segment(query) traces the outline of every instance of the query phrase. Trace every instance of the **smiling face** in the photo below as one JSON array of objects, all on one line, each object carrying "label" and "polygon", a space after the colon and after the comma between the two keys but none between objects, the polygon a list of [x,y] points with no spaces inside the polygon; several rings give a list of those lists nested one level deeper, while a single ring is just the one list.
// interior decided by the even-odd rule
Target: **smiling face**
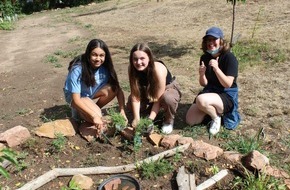
[{"label": "smiling face", "polygon": [[206,36],[206,44],[207,50],[213,51],[220,48],[220,38],[216,38],[212,36],[208,36],[207,38]]},{"label": "smiling face", "polygon": [[90,63],[92,67],[96,69],[97,68],[99,67],[104,63],[106,54],[105,51],[98,47],[94,49],[93,49],[90,54]]},{"label": "smiling face", "polygon": [[141,71],[145,71],[148,66],[149,62],[149,58],[147,54],[143,51],[138,50],[133,53],[133,64],[136,69],[136,70]]}]

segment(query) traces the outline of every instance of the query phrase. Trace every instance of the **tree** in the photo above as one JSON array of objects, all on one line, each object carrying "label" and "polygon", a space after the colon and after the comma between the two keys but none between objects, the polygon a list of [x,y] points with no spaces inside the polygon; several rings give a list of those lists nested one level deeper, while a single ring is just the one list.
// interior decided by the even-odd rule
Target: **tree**
[{"label": "tree", "polygon": [[234,44],[233,39],[234,30],[235,20],[236,3],[237,1],[246,2],[246,0],[227,0],[227,2],[231,2],[233,6],[233,12],[232,27],[231,36],[230,43],[230,47],[233,47]]}]

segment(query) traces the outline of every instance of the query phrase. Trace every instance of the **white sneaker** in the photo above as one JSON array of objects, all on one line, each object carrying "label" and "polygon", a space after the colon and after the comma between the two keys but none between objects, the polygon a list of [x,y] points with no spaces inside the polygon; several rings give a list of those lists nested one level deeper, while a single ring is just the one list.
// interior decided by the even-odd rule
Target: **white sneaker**
[{"label": "white sneaker", "polygon": [[161,129],[161,132],[165,134],[170,134],[173,130],[173,124],[164,124]]},{"label": "white sneaker", "polygon": [[218,133],[220,129],[221,125],[221,117],[217,116],[214,120],[211,121],[213,122],[211,122],[209,130],[210,134],[214,135]]}]

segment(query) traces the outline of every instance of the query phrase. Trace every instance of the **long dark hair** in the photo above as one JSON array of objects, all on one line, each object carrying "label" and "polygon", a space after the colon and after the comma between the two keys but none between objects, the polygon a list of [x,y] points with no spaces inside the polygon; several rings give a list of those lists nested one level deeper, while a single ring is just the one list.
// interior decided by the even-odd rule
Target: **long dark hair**
[{"label": "long dark hair", "polygon": [[147,91],[147,97],[151,100],[153,100],[157,98],[157,94],[156,93],[159,87],[156,83],[157,79],[157,74],[156,74],[154,61],[155,59],[151,50],[147,44],[143,43],[136,43],[131,50],[129,59],[130,63],[129,68],[129,78],[131,90],[131,94],[140,99],[141,94],[140,93],[140,86],[139,84],[140,76],[137,71],[133,64],[133,53],[136,51],[141,51],[145,52],[148,56],[149,58],[149,62],[148,66],[145,71],[145,73],[147,77],[148,82]]},{"label": "long dark hair", "polygon": [[71,70],[72,66],[80,61],[81,61],[82,68],[82,72],[81,79],[87,86],[94,86],[96,83],[94,73],[94,68],[91,66],[90,61],[90,55],[92,51],[96,48],[101,48],[105,53],[105,60],[103,64],[102,65],[108,69],[109,73],[109,80],[108,82],[111,86],[113,91],[115,91],[118,87],[119,89],[119,84],[116,72],[115,71],[110,52],[105,42],[99,39],[93,39],[87,45],[85,53],[75,58],[71,61],[69,65],[68,70]]}]

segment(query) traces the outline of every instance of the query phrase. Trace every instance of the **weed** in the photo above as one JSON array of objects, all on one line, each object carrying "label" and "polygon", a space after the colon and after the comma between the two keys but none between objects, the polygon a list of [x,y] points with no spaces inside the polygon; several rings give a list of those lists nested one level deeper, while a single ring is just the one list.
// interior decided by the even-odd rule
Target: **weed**
[{"label": "weed", "polygon": [[54,120],[52,119],[50,119],[43,115],[39,117],[43,120],[42,121],[46,123],[46,122],[50,122]]},{"label": "weed", "polygon": [[69,183],[69,186],[67,187],[61,187],[61,190],[82,190],[77,183],[73,180],[72,179]]},{"label": "weed", "polygon": [[209,170],[210,170],[210,171],[213,175],[217,174],[220,170],[218,166],[214,164],[214,165],[211,166]]},{"label": "weed", "polygon": [[73,58],[77,56],[79,54],[80,50],[81,49],[77,49],[73,50],[65,52],[61,50],[56,50],[54,53],[54,55],[58,56],[62,58]]},{"label": "weed", "polygon": [[231,138],[230,130],[224,129],[226,128],[221,128],[220,132],[215,136],[216,138],[226,140]]},{"label": "weed", "polygon": [[284,62],[287,58],[286,54],[286,50],[282,50],[277,48],[274,46],[273,47],[269,44],[264,43],[260,43],[255,40],[250,40],[252,41],[244,41],[236,43],[232,50],[239,62],[239,69],[242,71],[249,67],[257,65],[265,64],[266,67],[269,64],[273,64],[280,63]]},{"label": "weed", "polygon": [[58,62],[58,58],[56,56],[52,55],[47,55],[46,58],[46,62],[53,63],[57,63]]},{"label": "weed", "polygon": [[147,179],[155,179],[160,176],[162,176],[173,171],[173,167],[171,164],[171,163],[164,159],[160,159],[154,162],[143,162],[139,167],[139,172],[141,177]]},{"label": "weed", "polygon": [[55,133],[56,139],[53,140],[51,144],[51,147],[49,152],[53,153],[57,153],[61,151],[65,148],[66,141],[67,141],[64,135],[60,133],[57,133],[56,135]]},{"label": "weed", "polygon": [[173,158],[173,162],[175,163],[180,161],[181,159],[181,153],[177,150],[179,149],[177,149],[175,154]]},{"label": "weed", "polygon": [[17,114],[22,116],[26,115],[32,111],[31,109],[27,109],[23,108],[24,109],[21,109],[15,112],[17,113]]},{"label": "weed", "polygon": [[130,86],[128,82],[122,82],[121,85],[122,90],[127,91],[125,92],[130,92]]},{"label": "weed", "polygon": [[13,30],[14,28],[14,24],[12,22],[6,21],[2,21],[4,22],[0,22],[0,30]]},{"label": "weed", "polygon": [[260,16],[263,9],[263,8],[260,7],[259,11],[257,15],[256,21],[252,32],[252,38],[254,38],[254,34],[255,34],[258,28],[257,25],[258,25],[258,21],[260,21]]},{"label": "weed", "polygon": [[26,152],[22,152],[18,154],[17,154],[16,158],[18,162],[17,169],[18,172],[22,171],[28,167],[28,165],[25,161],[25,159],[28,155],[28,153]]},{"label": "weed", "polygon": [[[1,163],[6,160],[17,166],[18,164],[17,158],[17,154],[12,150],[7,148],[3,148],[5,149],[0,150],[0,163]],[[9,178],[10,176],[6,169],[0,165],[0,174],[4,176],[5,178]]]},{"label": "weed", "polygon": [[82,40],[81,39],[81,37],[80,36],[76,36],[76,37],[69,39],[69,41],[67,42],[72,43],[78,41]]},{"label": "weed", "polygon": [[185,137],[190,137],[195,139],[196,138],[203,135],[207,135],[206,127],[202,126],[203,125],[199,125],[197,126],[189,126],[185,127],[183,131],[182,130],[182,135]]},{"label": "weed", "polygon": [[30,139],[26,140],[22,146],[24,147],[22,148],[32,149],[36,148],[37,142],[35,138],[28,138]]},{"label": "weed", "polygon": [[244,114],[249,116],[256,117],[258,115],[259,111],[260,110],[256,107],[252,106],[249,107],[244,109]]},{"label": "weed", "polygon": [[89,154],[83,162],[82,160],[82,165],[86,167],[96,165],[96,160],[93,154]]},{"label": "weed", "polygon": [[233,190],[234,189],[238,189],[257,190],[263,190],[267,189],[276,190],[286,190],[285,184],[282,184],[280,180],[274,178],[274,177],[264,174],[259,174],[257,178],[253,173],[252,173],[245,169],[245,176],[244,178],[237,176],[234,180]]},{"label": "weed", "polygon": [[263,128],[261,128],[256,135],[257,136],[251,137],[247,137],[245,138],[242,136],[238,138],[229,139],[226,143],[222,145],[226,150],[232,150],[240,152],[242,154],[246,154],[254,150],[257,150],[261,152],[265,152],[261,149],[262,143],[260,136],[262,134],[263,130]]}]

